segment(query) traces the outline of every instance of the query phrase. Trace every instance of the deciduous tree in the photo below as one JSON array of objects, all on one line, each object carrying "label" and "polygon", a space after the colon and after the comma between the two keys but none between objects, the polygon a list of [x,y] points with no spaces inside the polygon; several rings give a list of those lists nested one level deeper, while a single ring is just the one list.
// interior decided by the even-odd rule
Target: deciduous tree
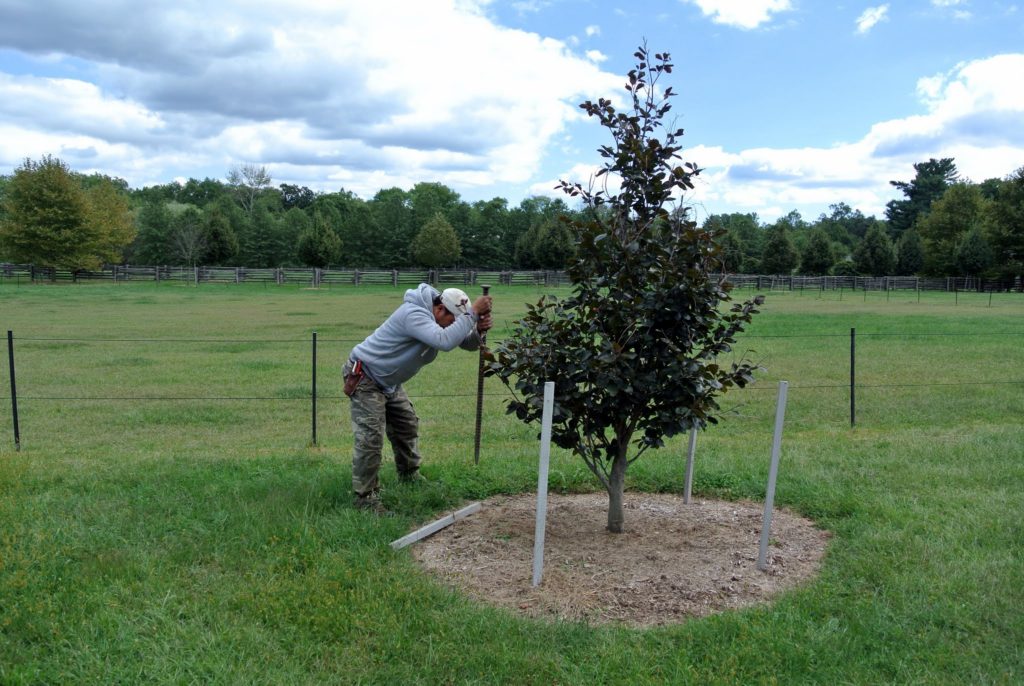
[{"label": "deciduous tree", "polygon": [[957,269],[955,251],[958,244],[969,231],[976,229],[982,230],[987,214],[987,207],[991,202],[984,198],[979,187],[968,183],[957,183],[950,186],[942,196],[933,203],[930,212],[919,220],[917,227],[925,246],[925,261],[924,270],[930,275],[943,276],[955,273]]},{"label": "deciduous tree", "polygon": [[253,214],[256,206],[256,201],[262,191],[270,187],[273,179],[266,167],[253,164],[245,163],[233,167],[228,171],[227,178],[228,183],[235,190],[240,204],[247,214]]},{"label": "deciduous tree", "polygon": [[460,256],[460,247],[458,237],[453,228],[441,212],[437,212],[424,226],[413,241],[411,248],[411,256],[414,262],[419,265],[432,268],[456,265]]},{"label": "deciduous tree", "polygon": [[1024,277],[1024,167],[1021,167],[1007,177],[1000,186],[992,203],[990,212],[992,241],[995,258],[1001,274],[1005,278]]},{"label": "deciduous tree", "polygon": [[966,233],[958,242],[954,251],[954,259],[958,274],[964,276],[982,276],[994,264],[993,251],[990,244],[977,227]]},{"label": "deciduous tree", "polygon": [[[642,47],[626,84],[631,109],[619,113],[606,98],[580,105],[606,129],[614,142],[598,149],[605,162],[590,186],[562,181],[561,190],[582,200],[586,211],[570,224],[578,241],[578,251],[568,268],[573,293],[567,298],[542,297],[496,349],[488,368],[517,394],[507,408],[520,419],[531,423],[540,420],[544,382],[555,382],[553,441],[579,455],[609,493],[608,530],[622,532],[624,487],[627,467],[649,449],[662,446],[665,438],[715,422],[719,394],[751,382],[754,366],[744,361],[723,364],[717,357],[730,351],[737,335],[756,313],[755,301],[721,308],[729,299],[729,285],[713,275],[722,269],[717,234],[697,226],[685,212],[672,211],[673,198],[692,187],[697,167],[679,160],[681,130],[667,129],[664,124],[674,93],[656,82],[673,69],[668,53],[651,55]],[[609,176],[617,177],[617,192],[601,182]]]},{"label": "deciduous tree", "polygon": [[0,228],[0,242],[4,256],[9,260],[73,269],[94,269],[106,262],[120,262],[124,250],[134,238],[134,227],[127,202],[112,184],[97,178],[88,191],[84,190],[80,179],[58,158],[44,156],[39,162],[28,159],[16,169],[5,190],[3,218]]}]

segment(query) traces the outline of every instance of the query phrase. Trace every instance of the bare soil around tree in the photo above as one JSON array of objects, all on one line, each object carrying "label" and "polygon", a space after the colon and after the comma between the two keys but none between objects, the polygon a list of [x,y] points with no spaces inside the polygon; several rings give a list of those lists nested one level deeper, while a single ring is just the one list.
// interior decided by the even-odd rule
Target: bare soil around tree
[{"label": "bare soil around tree", "polygon": [[816,576],[830,535],[808,519],[779,508],[774,511],[765,572],[756,568],[764,505],[760,503],[696,499],[685,505],[681,495],[626,493],[626,532],[617,535],[606,531],[607,496],[604,492],[574,495],[549,494],[542,584],[532,588],[532,573],[536,504],[536,495],[497,496],[482,502],[481,511],[413,545],[413,556],[436,577],[483,603],[496,605],[530,617],[643,627],[671,624],[723,611],[769,602],[772,598]]}]

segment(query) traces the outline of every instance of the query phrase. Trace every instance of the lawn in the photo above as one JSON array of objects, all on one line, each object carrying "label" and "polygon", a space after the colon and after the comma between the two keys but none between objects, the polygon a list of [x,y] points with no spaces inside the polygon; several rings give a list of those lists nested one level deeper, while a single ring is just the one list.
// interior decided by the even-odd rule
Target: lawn
[{"label": "lawn", "polygon": [[[477,355],[460,351],[442,355],[406,386],[421,417],[427,488],[399,486],[391,469],[383,470],[385,501],[396,516],[381,518],[350,507],[350,435],[338,370],[346,353],[398,305],[402,290],[382,287],[321,289],[163,284],[35,286],[0,285],[0,330],[14,332],[22,450],[15,452],[6,363],[0,377],[0,683],[340,683],[421,684],[744,683],[925,683],[1014,684],[1024,680],[1024,344],[1024,298],[1019,294],[869,293],[774,292],[737,348],[767,367],[754,387],[725,396],[723,421],[699,437],[694,492],[707,497],[763,499],[778,380],[791,383],[776,502],[810,517],[834,534],[819,578],[770,605],[650,630],[533,621],[470,601],[422,572],[407,551],[392,551],[388,542],[467,501],[536,487],[537,431],[504,415],[505,388],[488,379],[480,466],[472,464]],[[686,441],[676,439],[632,466],[629,488],[682,493]],[[551,467],[551,488],[566,493],[598,488],[581,462],[556,450]],[[538,289],[495,287],[497,341]],[[850,427],[850,329],[856,329],[856,426]],[[312,444],[312,332],[317,332],[317,442]]]}]

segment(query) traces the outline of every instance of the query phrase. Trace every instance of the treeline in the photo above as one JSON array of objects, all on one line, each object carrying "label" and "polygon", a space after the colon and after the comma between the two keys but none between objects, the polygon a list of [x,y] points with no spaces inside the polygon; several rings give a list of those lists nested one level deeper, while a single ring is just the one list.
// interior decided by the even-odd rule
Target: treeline
[{"label": "treeline", "polygon": [[[40,161],[26,160],[11,176],[0,176],[0,260],[72,269],[94,269],[102,264],[195,265],[244,266],[254,268],[297,266],[404,269],[425,268],[561,269],[574,251],[573,237],[561,217],[579,213],[560,199],[533,196],[512,207],[504,198],[468,203],[442,183],[421,183],[408,190],[388,188],[366,200],[344,190],[324,194],[293,184],[275,184],[265,168],[247,164],[229,170],[224,181],[205,178],[132,189],[122,179],[76,173],[59,159],[44,156]],[[796,210],[771,223],[762,223],[756,214],[711,214],[704,223],[718,230],[725,271],[736,273],[831,275],[948,275],[1011,278],[1024,274],[1024,166],[1006,178],[974,183],[960,178],[952,158],[914,164],[914,179],[891,182],[904,196],[889,203],[883,219],[864,215],[842,201],[830,206],[830,212],[808,222]]]},{"label": "treeline", "polygon": [[[349,192],[317,193],[306,187],[283,183],[275,187],[267,169],[247,164],[230,170],[225,181],[210,178],[131,189],[124,180],[74,173],[61,160],[46,156],[40,161],[27,160],[12,176],[0,177],[0,260],[74,269],[96,268],[99,264],[206,265],[264,267],[341,265],[358,268],[434,268],[469,265],[474,267],[560,269],[573,250],[571,235],[559,217],[574,212],[562,200],[531,196],[512,208],[503,197],[467,204],[456,192],[440,183],[420,183],[409,190],[384,188],[368,201]],[[92,195],[102,195],[104,203],[90,201]]]},{"label": "treeline", "polygon": [[901,275],[986,277],[1011,280],[1024,274],[1024,166],[1004,179],[989,179],[979,184],[960,178],[951,157],[914,164],[915,177],[908,182],[890,181],[904,196],[887,204],[884,219],[869,217],[841,202],[830,206],[830,212],[809,223],[794,211],[765,226],[752,214],[714,214],[706,221],[722,231],[721,243],[726,271],[737,273],[867,276]]}]

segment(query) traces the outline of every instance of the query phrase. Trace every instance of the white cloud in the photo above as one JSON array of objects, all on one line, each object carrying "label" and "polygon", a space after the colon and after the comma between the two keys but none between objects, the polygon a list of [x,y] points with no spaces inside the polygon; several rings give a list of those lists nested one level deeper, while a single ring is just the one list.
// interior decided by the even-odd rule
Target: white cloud
[{"label": "white cloud", "polygon": [[957,20],[965,21],[972,18],[972,14],[969,10],[963,9],[955,9],[966,6],[969,3],[965,0],[931,0],[933,6],[943,9],[951,7],[952,15]]},{"label": "white cloud", "polygon": [[587,37],[600,36],[601,34],[601,30],[600,26],[596,25],[588,25],[585,29],[585,34]]},{"label": "white cloud", "polygon": [[[732,153],[719,145],[705,144],[686,149],[681,156],[705,169],[690,200],[705,214],[726,211],[756,212],[762,220],[770,221],[796,207],[812,220],[824,207],[843,201],[868,215],[883,216],[886,203],[898,194],[888,182],[913,178],[912,164],[932,158],[953,157],[962,175],[977,181],[1007,175],[1024,164],[1024,69],[1024,54],[1007,54],[961,64],[949,72],[921,79],[917,85],[923,113],[877,123],[859,140],[823,148],[754,148]],[[578,166],[561,177],[586,183],[594,169]],[[537,190],[555,185],[552,181],[535,185]]]},{"label": "white cloud", "polygon": [[744,29],[752,29],[770,21],[773,14],[784,12],[792,9],[792,3],[788,0],[682,0],[698,6],[704,15],[711,18],[713,22]]},{"label": "white cloud", "polygon": [[888,3],[877,7],[868,8],[856,19],[857,33],[863,34],[869,31],[880,22],[886,19],[889,7]]},{"label": "white cloud", "polygon": [[598,50],[589,50],[586,53],[586,58],[595,63],[599,63],[607,60],[609,58]]},{"label": "white cloud", "polygon": [[[234,162],[251,161],[267,165],[279,180],[308,163],[324,174],[313,187],[336,191],[334,179],[345,178],[356,193],[371,194],[382,187],[429,179],[465,188],[496,183],[522,183],[536,172],[552,140],[580,117],[577,102],[620,89],[620,77],[600,71],[601,52],[578,56],[563,42],[495,25],[483,14],[487,3],[464,0],[422,0],[395,12],[383,3],[317,1],[255,5],[238,0],[207,6],[201,15],[168,1],[136,5],[125,0],[111,0],[98,9],[67,1],[34,4],[0,27],[0,43],[30,55],[58,55],[89,67],[64,80],[0,74],[0,119],[11,128],[0,146],[0,167],[13,167],[25,157],[56,150],[67,140],[78,150],[92,149],[94,164],[135,184],[166,180],[179,173],[170,163],[190,158],[195,175],[221,176]],[[128,165],[128,151],[146,163]]]}]

